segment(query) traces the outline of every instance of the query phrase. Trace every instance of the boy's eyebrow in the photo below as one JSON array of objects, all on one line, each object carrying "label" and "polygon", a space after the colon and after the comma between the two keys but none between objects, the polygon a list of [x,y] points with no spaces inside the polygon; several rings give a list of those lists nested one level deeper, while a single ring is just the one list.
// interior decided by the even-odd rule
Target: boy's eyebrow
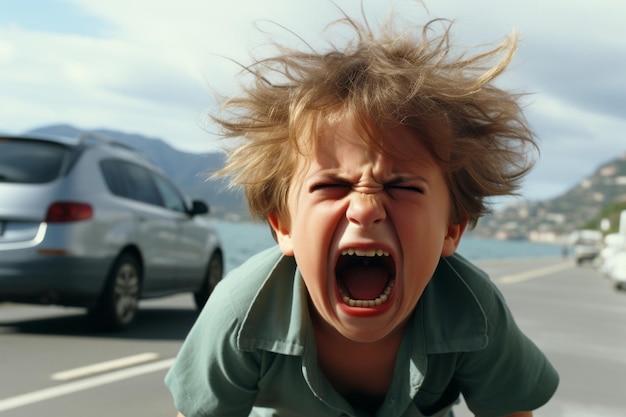
[{"label": "boy's eyebrow", "polygon": [[342,176],[340,173],[336,172],[323,172],[317,174],[310,178],[316,179],[314,178],[322,178],[330,180],[341,183],[352,183],[352,181],[346,176]]},{"label": "boy's eyebrow", "polygon": [[[414,174],[396,174],[389,179],[380,182],[381,184],[388,185],[395,185],[413,181],[420,181],[425,183],[429,183],[426,177],[420,175]],[[313,176],[308,179],[322,178],[336,182],[341,183],[352,184],[354,181],[347,176],[340,174],[342,173],[331,171],[333,172],[323,172]],[[373,179],[378,182],[375,178]]]},{"label": "boy's eyebrow", "polygon": [[417,174],[397,174],[391,179],[385,182],[385,184],[392,185],[404,183],[414,181],[421,181],[425,183],[429,182],[427,178],[421,175]]}]

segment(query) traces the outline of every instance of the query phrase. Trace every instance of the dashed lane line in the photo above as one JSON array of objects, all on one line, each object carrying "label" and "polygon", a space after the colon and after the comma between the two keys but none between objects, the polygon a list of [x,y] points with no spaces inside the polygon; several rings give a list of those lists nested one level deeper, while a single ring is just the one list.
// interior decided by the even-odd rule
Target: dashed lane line
[{"label": "dashed lane line", "polygon": [[114,371],[109,373],[71,382],[56,386],[0,400],[0,412],[9,410],[42,401],[55,398],[123,380],[142,375],[168,369],[174,363],[174,357],[156,362],[137,366],[131,368]]},{"label": "dashed lane line", "polygon": [[153,361],[157,359],[159,355],[153,352],[144,353],[108,361],[98,363],[56,373],[51,376],[52,379],[58,381],[66,381],[111,371],[123,368],[126,368],[144,363]]},{"label": "dashed lane line", "polygon": [[521,282],[539,278],[548,275],[558,272],[573,268],[573,264],[570,262],[563,262],[557,264],[516,274],[508,275],[502,277],[494,280],[498,283],[505,284],[509,284]]}]

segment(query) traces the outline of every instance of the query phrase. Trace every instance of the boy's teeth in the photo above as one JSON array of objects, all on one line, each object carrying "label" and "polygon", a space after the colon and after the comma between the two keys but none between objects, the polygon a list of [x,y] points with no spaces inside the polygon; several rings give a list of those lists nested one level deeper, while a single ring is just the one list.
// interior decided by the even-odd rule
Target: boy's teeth
[{"label": "boy's teeth", "polygon": [[342,255],[353,255],[369,257],[380,256],[389,256],[389,252],[385,251],[381,249],[374,250],[374,249],[369,250],[355,249],[351,248],[342,251]]},{"label": "boy's teeth", "polygon": [[340,293],[345,304],[346,304],[352,307],[374,307],[383,304],[388,300],[391,293],[394,285],[394,281],[391,281],[382,293],[374,300],[359,300],[353,299],[347,295],[340,287]]}]

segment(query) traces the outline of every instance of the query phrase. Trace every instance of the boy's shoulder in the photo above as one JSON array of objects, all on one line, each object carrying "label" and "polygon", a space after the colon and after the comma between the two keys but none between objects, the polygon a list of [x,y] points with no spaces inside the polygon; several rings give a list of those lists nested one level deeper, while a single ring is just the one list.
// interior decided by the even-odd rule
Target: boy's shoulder
[{"label": "boy's shoulder", "polygon": [[277,264],[284,256],[276,244],[253,255],[231,271],[227,275],[223,280],[232,280],[256,278],[261,280],[265,277],[270,274]]},{"label": "boy's shoulder", "polygon": [[255,255],[232,271],[220,282],[210,299],[217,296],[220,300],[211,305],[212,309],[219,304],[218,308],[225,310],[219,319],[236,322],[237,346],[240,350],[262,350],[285,354],[299,354],[303,351],[307,329],[305,316],[307,308],[303,285],[298,278],[297,266],[293,257],[283,255],[278,247],[272,247]]},{"label": "boy's shoulder", "polygon": [[500,297],[500,293],[496,286],[487,273],[471,261],[456,252],[451,256],[442,258],[436,270],[434,277],[443,283],[445,280],[447,288],[451,281],[459,284],[463,287],[467,287],[480,304],[489,303],[493,301],[493,297]]},{"label": "boy's shoulder", "polygon": [[240,265],[228,273],[216,288],[212,296],[226,297],[232,304],[235,310],[248,310],[252,301],[257,297],[259,291],[270,277],[281,275],[293,277],[295,269],[295,262],[289,257],[285,257],[280,250],[278,246],[272,246],[250,257]]},{"label": "boy's shoulder", "polygon": [[459,254],[454,254],[448,257],[442,257],[432,278],[425,290],[420,301],[424,327],[427,335],[429,353],[439,353],[478,350],[484,348],[488,342],[488,323],[493,310],[493,306],[505,304],[497,288],[485,272]]},{"label": "boy's shoulder", "polygon": [[242,320],[265,306],[276,306],[277,302],[288,303],[293,302],[292,293],[297,267],[293,257],[283,255],[278,246],[273,246],[252,256],[236,268],[229,272],[215,288],[209,300],[213,304],[231,311],[234,316]]}]

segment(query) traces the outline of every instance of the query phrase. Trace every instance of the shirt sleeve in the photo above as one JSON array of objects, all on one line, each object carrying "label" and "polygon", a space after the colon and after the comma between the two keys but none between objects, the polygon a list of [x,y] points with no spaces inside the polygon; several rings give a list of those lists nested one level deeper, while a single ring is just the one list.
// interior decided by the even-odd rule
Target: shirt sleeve
[{"label": "shirt sleeve", "polygon": [[218,285],[187,336],[173,365],[166,375],[165,382],[171,392],[177,410],[187,417],[230,416],[248,416],[251,410],[257,394],[257,382],[259,378],[259,353],[239,350],[236,341],[239,325],[239,321],[229,301],[230,296],[224,285]]},{"label": "shirt sleeve", "polygon": [[517,326],[500,292],[494,287],[492,302],[484,307],[488,322],[488,343],[485,349],[460,355],[455,378],[459,384],[460,389],[469,408],[478,416],[485,417],[506,415],[513,412],[534,410],[540,407],[550,399],[556,390],[559,380],[558,374],[543,353]]}]

